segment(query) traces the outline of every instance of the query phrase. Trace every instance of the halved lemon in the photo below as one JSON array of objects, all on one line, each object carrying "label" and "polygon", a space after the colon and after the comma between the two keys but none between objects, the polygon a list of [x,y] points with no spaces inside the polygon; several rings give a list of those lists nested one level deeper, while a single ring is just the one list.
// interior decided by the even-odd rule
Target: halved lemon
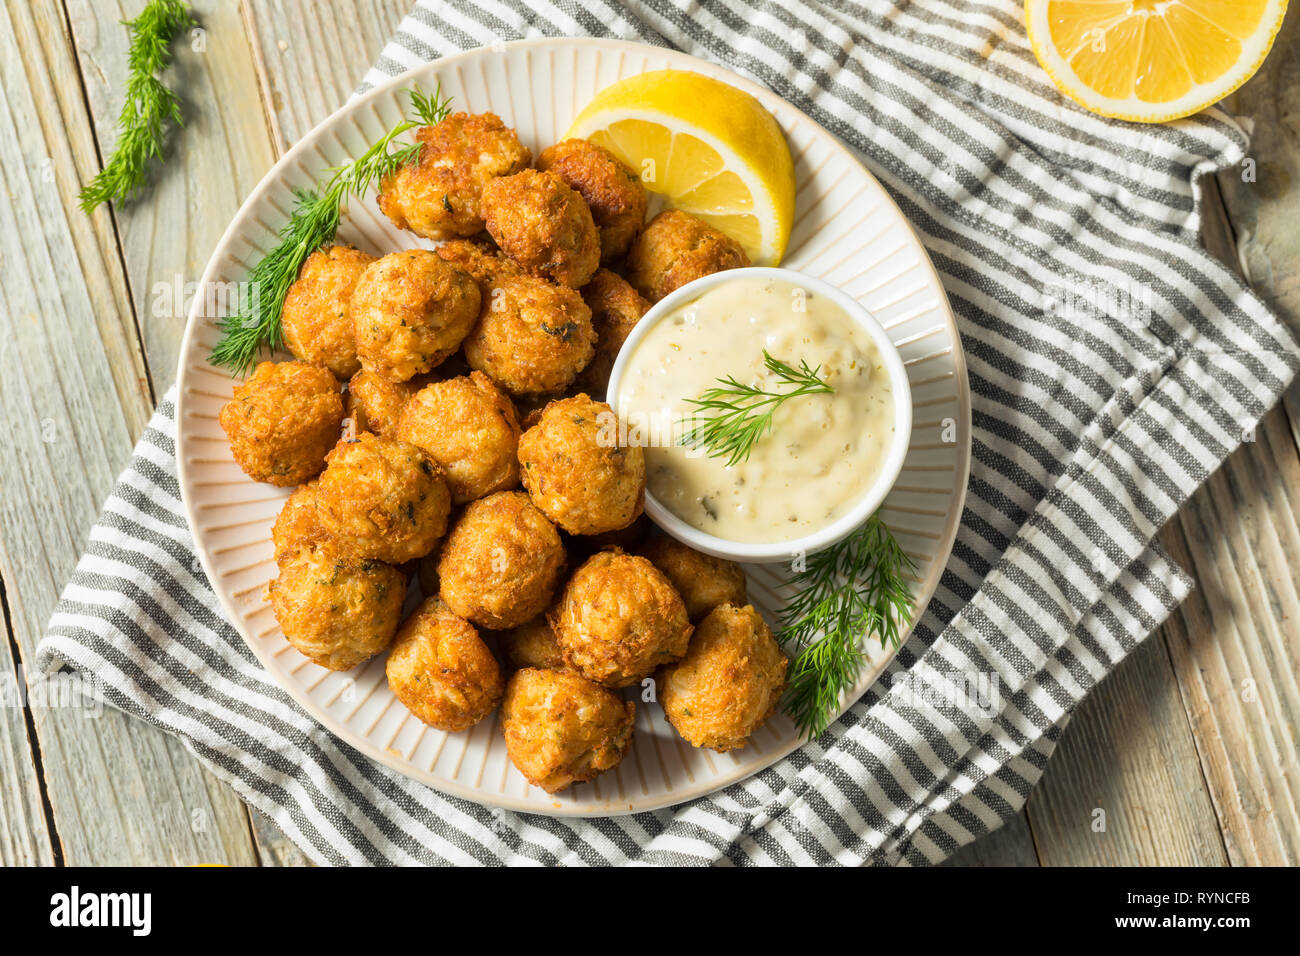
[{"label": "halved lemon", "polygon": [[1288,0],[1026,0],[1027,33],[1038,60],[1061,91],[1087,109],[1105,116],[1141,122],[1162,122],[1189,115],[1218,102],[1249,79],[1262,64],[1285,17]]},{"label": "halved lemon", "polygon": [[566,136],[585,139],[608,149],[640,175],[648,190],[661,195],[673,207],[698,216],[741,244],[755,265],[775,265],[782,259],[792,226],[796,188],[792,157],[778,123],[756,98],[721,81],[688,71],[672,70],[639,74],[602,89],[579,115]]}]

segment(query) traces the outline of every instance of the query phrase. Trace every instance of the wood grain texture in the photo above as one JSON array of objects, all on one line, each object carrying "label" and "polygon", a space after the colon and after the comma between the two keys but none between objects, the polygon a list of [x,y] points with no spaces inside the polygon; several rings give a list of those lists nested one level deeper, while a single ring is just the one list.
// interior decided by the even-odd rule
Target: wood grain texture
[{"label": "wood grain texture", "polygon": [[34,731],[25,704],[25,677],[20,664],[16,646],[9,641],[7,602],[0,586],[0,626],[6,637],[0,652],[0,864],[11,866],[51,865],[57,860],[54,836],[46,818],[45,805],[38,765],[38,754]]},{"label": "wood grain texture", "polygon": [[1000,867],[1004,866],[1031,867],[1040,865],[1034,845],[1032,832],[1026,812],[1022,809],[1005,823],[1002,827],[964,847],[943,862],[942,866],[967,867]]},{"label": "wood grain texture", "polygon": [[[1249,160],[1241,169],[1224,171],[1216,177],[1234,230],[1239,267],[1248,281],[1296,333],[1300,335],[1300,230],[1295,226],[1300,212],[1300,87],[1300,5],[1292,4],[1270,54],[1258,74],[1225,101],[1225,108],[1240,116],[1249,117],[1254,126]],[[1283,398],[1293,442],[1300,444],[1300,386],[1293,386]]]},{"label": "wood grain texture", "polygon": [[[184,129],[174,136],[171,158],[156,173],[146,201],[132,202],[114,211],[132,302],[158,395],[173,381],[186,313],[173,307],[172,286],[197,282],[217,242],[247,194],[255,187],[275,159],[250,46],[238,5],[227,0],[200,0],[190,3],[201,23],[200,31],[174,41],[175,57],[169,81],[183,91]],[[98,142],[105,153],[115,140],[115,125],[124,94],[129,36],[119,22],[137,15],[145,0],[66,0],[71,31]]]},{"label": "wood grain texture", "polygon": [[1300,602],[1295,569],[1300,550],[1300,461],[1283,408],[1276,408],[1265,420],[1252,444],[1232,458],[1194,497],[1166,538],[1171,555],[1196,576],[1199,587],[1166,627],[1166,638],[1230,859],[1234,864],[1295,865],[1300,861],[1300,791],[1297,734],[1300,729]]},{"label": "wood grain texture", "polygon": [[[0,399],[12,448],[0,460],[0,563],[12,640],[22,661],[30,661],[59,591],[70,576],[90,526],[152,407],[130,312],[123,313],[121,262],[100,245],[109,233],[105,220],[89,221],[74,207],[78,172],[94,168],[77,150],[92,142],[87,117],[73,108],[78,99],[65,87],[77,73],[57,3],[8,3],[0,14],[0,87],[0,171],[8,201],[0,205],[0,258],[6,274],[0,289]],[[45,790],[61,844],[52,853],[73,864],[189,862],[206,859],[252,862],[252,850],[241,805],[227,790],[215,788],[178,741],[112,710],[36,705],[27,710],[38,743]],[[26,822],[35,839],[4,845],[4,853],[49,862],[50,849],[40,843],[44,821]],[[5,796],[23,784],[4,767]],[[29,795],[23,798],[24,817],[33,813]]]},{"label": "wood grain texture", "polygon": [[353,0],[324,4],[301,0],[241,0],[254,42],[260,52],[265,98],[281,152],[344,104],[411,7],[411,0]]},{"label": "wood grain texture", "polygon": [[1235,233],[1238,263],[1248,282],[1300,330],[1300,230],[1295,225],[1300,206],[1300,57],[1300,5],[1292,4],[1274,47],[1260,71],[1222,104],[1230,113],[1249,118],[1253,125],[1250,157],[1241,169],[1223,171],[1217,178]]},{"label": "wood grain texture", "polygon": [[[1205,787],[1189,724],[1164,644],[1155,635],[1133,652],[1079,707],[1062,736],[1061,744],[1026,806],[1040,862],[1044,865],[1224,865],[1227,861],[1214,809]],[[1104,830],[1094,829],[1097,820],[1104,820]]]}]

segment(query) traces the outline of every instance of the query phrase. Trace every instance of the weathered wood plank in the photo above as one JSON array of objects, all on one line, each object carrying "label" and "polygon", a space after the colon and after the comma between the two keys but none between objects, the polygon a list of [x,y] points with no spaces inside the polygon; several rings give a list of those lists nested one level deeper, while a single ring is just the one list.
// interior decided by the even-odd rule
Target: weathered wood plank
[{"label": "weathered wood plank", "polygon": [[33,729],[29,725],[23,676],[15,649],[8,639],[8,613],[2,585],[0,585],[0,629],[7,637],[0,649],[0,864],[11,866],[51,865],[56,862],[56,848],[53,834],[47,823],[37,764],[37,752]]},{"label": "weathered wood plank", "polygon": [[345,102],[412,6],[409,0],[349,0],[328,4],[313,3],[308,0],[241,0],[264,70],[263,84],[268,101],[268,111],[282,152]]},{"label": "weathered wood plank", "polygon": [[1043,865],[1224,865],[1227,861],[1214,810],[1204,784],[1195,746],[1165,646],[1155,635],[1125,660],[1079,707],[1027,808],[1039,859]]},{"label": "weathered wood plank", "polygon": [[[1300,440],[1300,386],[1293,386],[1257,430],[1254,441],[1242,447],[1195,497],[1165,537],[1171,555],[1196,576],[1199,588],[1167,625],[1165,635],[1232,863],[1295,865],[1300,859],[1300,784],[1296,780],[1300,702],[1300,616],[1295,569],[1300,563],[1297,445]],[[1220,256],[1234,265],[1294,331],[1300,332],[1300,232],[1294,227],[1300,212],[1300,132],[1293,120],[1300,103],[1300,8],[1293,8],[1263,69],[1224,103],[1231,112],[1252,119],[1251,157],[1241,168],[1221,172],[1216,180],[1226,218],[1231,224],[1231,247]]]},{"label": "weathered wood plank", "polygon": [[[80,77],[60,3],[47,1],[29,4],[7,3],[14,13],[10,20],[16,39],[15,58],[7,63],[8,68],[29,77],[28,101],[35,112],[24,120],[39,125],[39,141],[32,129],[27,158],[39,165],[38,185],[45,198],[56,200],[63,210],[76,210],[80,186],[99,170],[100,163],[94,134],[87,122]],[[79,213],[61,216],[74,258],[63,264],[75,266],[84,292],[96,306],[91,319],[98,332],[118,402],[133,441],[143,430],[154,407],[146,365],[122,268],[111,209],[101,206],[90,218]]]},{"label": "weathered wood plank", "polygon": [[1300,6],[1293,4],[1273,49],[1259,72],[1222,104],[1234,115],[1249,117],[1253,124],[1250,157],[1241,169],[1226,170],[1216,177],[1235,232],[1237,259],[1248,282],[1291,321],[1293,329],[1300,329],[1300,229],[1296,229],[1296,217],[1300,210],[1300,129],[1294,120],[1300,109]]},{"label": "weathered wood plank", "polygon": [[[0,15],[0,168],[7,201],[0,205],[0,256],[6,280],[0,286],[0,405],[8,415],[10,451],[0,458],[0,566],[15,647],[23,661],[30,661],[59,591],[71,573],[94,518],[150,412],[152,404],[116,249],[111,246],[112,222],[105,214],[89,221],[74,207],[79,176],[95,169],[93,137],[78,93],[77,72],[59,4],[51,0],[35,3],[7,3]],[[227,791],[210,792],[194,759],[172,738],[114,711],[90,707],[34,706],[28,711],[39,743],[45,786],[64,860],[72,864],[254,861],[241,804]],[[5,845],[5,862],[17,862],[27,850]],[[203,832],[194,832],[195,814],[208,822]],[[4,790],[11,791],[10,771],[6,767]]]},{"label": "weathered wood plank", "polygon": [[1300,721],[1300,599],[1295,570],[1300,551],[1300,460],[1282,407],[1269,413],[1251,445],[1236,455],[1193,498],[1177,526],[1165,535],[1171,555],[1196,576],[1199,587],[1169,623],[1165,635],[1231,861],[1235,864],[1296,865],[1300,860],[1300,786],[1296,778]]},{"label": "weathered wood plank", "polygon": [[969,844],[943,862],[944,866],[1000,867],[1007,866],[1032,867],[1040,865],[1034,845],[1033,838],[1026,812],[1022,809],[999,829]]},{"label": "weathered wood plank", "polygon": [[[225,0],[200,0],[190,3],[202,24],[198,32],[178,41],[172,80],[184,93],[185,129],[175,138],[175,148],[145,200],[114,210],[132,303],[141,329],[145,352],[159,395],[173,380],[186,316],[171,308],[173,285],[197,282],[215,246],[247,194],[255,187],[275,159],[252,54],[238,5]],[[145,0],[121,0],[109,3],[86,0],[66,0],[69,21],[97,139],[105,152],[115,140],[115,125],[124,93],[128,36],[119,21],[135,16]]]},{"label": "weathered wood plank", "polygon": [[[1229,218],[1234,225],[1240,266],[1249,282],[1282,316],[1292,330],[1300,333],[1300,231],[1295,225],[1300,212],[1300,128],[1294,120],[1300,109],[1300,6],[1292,5],[1272,52],[1258,74],[1225,101],[1225,106],[1235,114],[1251,117],[1254,123],[1251,156],[1241,169],[1225,171],[1217,177]],[[1300,445],[1300,385],[1289,390],[1283,400],[1293,441]]]}]

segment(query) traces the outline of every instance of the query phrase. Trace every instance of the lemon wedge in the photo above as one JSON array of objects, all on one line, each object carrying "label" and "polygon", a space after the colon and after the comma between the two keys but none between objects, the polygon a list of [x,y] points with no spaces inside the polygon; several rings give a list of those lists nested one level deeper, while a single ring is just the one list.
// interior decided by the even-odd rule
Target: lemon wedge
[{"label": "lemon wedge", "polygon": [[775,118],[752,96],[721,81],[688,71],[672,70],[639,74],[602,89],[576,119],[566,136],[585,139],[608,149],[639,175],[649,191],[661,195],[668,205],[699,217],[741,244],[755,265],[775,265],[781,261],[792,227],[796,187],[792,156]]},{"label": "lemon wedge", "polygon": [[1286,15],[1287,0],[1026,0],[1026,21],[1029,38],[1037,59],[1063,93],[1086,108],[1104,116],[1142,122],[1162,122],[1189,115],[1218,102],[1250,78],[1262,64]]}]

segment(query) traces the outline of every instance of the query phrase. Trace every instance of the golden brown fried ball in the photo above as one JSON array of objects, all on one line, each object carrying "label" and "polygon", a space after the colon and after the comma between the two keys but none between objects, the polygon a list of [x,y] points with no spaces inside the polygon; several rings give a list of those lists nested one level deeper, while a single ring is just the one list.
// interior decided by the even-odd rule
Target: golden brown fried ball
[{"label": "golden brown fried ball", "polygon": [[325,366],[339,379],[348,379],[361,368],[356,352],[354,326],[349,305],[357,279],[375,258],[349,246],[334,245],[313,252],[305,261],[284,299],[281,321],[285,345],[294,356],[304,361]]},{"label": "golden brown fried ball", "polygon": [[538,157],[537,168],[554,173],[586,201],[599,232],[602,263],[608,263],[622,256],[644,225],[648,201],[646,189],[638,175],[622,163],[608,150],[581,139],[567,139],[548,148]]},{"label": "golden brown fried ball", "polygon": [[468,375],[426,385],[406,404],[397,428],[396,437],[420,447],[441,466],[452,495],[453,504],[462,504],[493,492],[515,487],[519,480],[517,449],[520,430],[514,409],[509,399],[486,375],[476,371]]},{"label": "golden brown fried ball", "polygon": [[527,169],[513,175],[494,180],[484,188],[482,203],[487,229],[501,249],[530,273],[578,289],[592,277],[600,262],[600,239],[589,208],[583,198],[555,174]]},{"label": "golden brown fried ball", "polygon": [[613,272],[602,268],[582,290],[583,300],[591,311],[592,322],[596,335],[596,347],[593,359],[579,375],[575,383],[578,387],[593,393],[604,394],[612,368],[623,345],[632,330],[651,306],[631,285]]},{"label": "golden brown fried ball", "polygon": [[555,523],[571,534],[594,535],[627,527],[643,510],[645,482],[644,449],[638,445],[620,444],[619,426],[610,406],[582,394],[550,403],[543,411],[538,423],[523,433],[519,445],[522,480],[534,503]]},{"label": "golden brown fried ball", "polygon": [[328,465],[320,479],[317,491],[317,510],[324,528],[345,549],[361,557],[401,564],[427,555],[445,533],[450,506],[450,492],[437,466],[422,450],[408,443],[366,433],[340,443],[328,456]]},{"label": "golden brown fried ball", "polygon": [[297,488],[284,503],[272,527],[272,539],[276,563],[281,563],[302,547],[310,546],[325,541],[329,537],[318,515],[316,504],[317,482],[314,480]]},{"label": "golden brown fried ball", "polygon": [[481,626],[501,630],[519,626],[540,613],[552,599],[565,564],[565,555],[557,530],[521,491],[504,491],[470,502],[461,512],[442,547],[437,569],[440,596],[453,612]]},{"label": "golden brown fried ball", "polygon": [[406,588],[406,576],[399,570],[380,561],[356,558],[327,540],[299,548],[281,562],[279,577],[268,587],[274,614],[290,644],[309,659],[330,670],[349,670],[383,650],[392,640],[399,625]]},{"label": "golden brown fried ball", "polygon": [[784,689],[787,662],[764,619],[751,606],[720,605],[708,614],[699,625],[684,659],[663,669],[657,679],[659,699],[671,724],[694,747],[707,747],[722,753],[744,747],[748,737],[775,711]]},{"label": "golden brown fried ball", "polygon": [[251,377],[234,389],[233,397],[220,411],[219,421],[230,442],[232,455],[243,471],[254,480],[285,487],[304,483],[322,472],[326,455],[340,436],[344,411],[337,380],[326,368],[297,361],[277,363],[265,362],[258,365]]},{"label": "golden brown fried ball", "polygon": [[501,714],[503,732],[509,757],[526,779],[553,794],[574,783],[589,781],[605,770],[612,769],[622,760],[631,743],[636,705],[571,671],[525,668],[513,674],[507,683]]},{"label": "golden brown fried ball", "polygon": [[504,686],[499,666],[474,626],[453,613],[435,597],[422,602],[400,628],[386,663],[388,684],[395,696],[421,721],[439,730],[456,732],[468,729],[490,714],[502,700]]},{"label": "golden brown fried ball", "polygon": [[656,302],[678,288],[695,279],[721,271],[748,266],[750,261],[742,246],[696,217],[677,210],[666,210],[653,218],[630,248],[624,267],[624,274],[633,287],[650,302]]},{"label": "golden brown fried ball", "polygon": [[484,187],[496,177],[511,175],[530,165],[532,152],[520,144],[517,134],[492,113],[473,115],[462,112],[450,115],[436,125],[417,129],[415,137],[422,146],[419,162],[401,168],[381,182],[378,205],[397,226],[434,240],[477,235],[485,228],[480,204]]},{"label": "golden brown fried ball", "polygon": [[682,600],[665,576],[644,558],[612,549],[596,553],[576,570],[548,615],[567,664],[590,679],[613,688],[626,687],[653,673],[657,667],[680,659],[687,651],[692,629]]},{"label": "golden brown fried ball", "polygon": [[356,432],[368,431],[383,437],[396,437],[396,427],[402,411],[417,389],[413,382],[394,382],[377,373],[362,370],[351,378],[348,386],[349,412],[354,421]]},{"label": "golden brown fried ball", "polygon": [[492,288],[505,279],[517,277],[526,274],[521,266],[503,255],[491,244],[473,239],[459,239],[445,242],[439,245],[435,251],[439,257],[470,275],[479,284],[485,307]]},{"label": "golden brown fried ball", "polygon": [[715,607],[722,604],[744,606],[747,599],[746,581],[743,569],[737,563],[702,553],[665,534],[661,534],[647,544],[641,553],[664,574],[682,597],[691,621],[696,624]]},{"label": "golden brown fried ball", "polygon": [[387,255],[369,265],[357,280],[351,300],[358,356],[364,369],[401,383],[432,369],[455,352],[479,315],[480,295],[478,286],[471,277],[427,250],[415,249]]},{"label": "golden brown fried ball", "polygon": [[543,669],[557,669],[565,666],[563,656],[554,632],[545,616],[541,615],[518,627],[498,635],[498,645],[507,668],[513,670],[529,667]]},{"label": "golden brown fried ball", "polygon": [[589,310],[576,291],[529,276],[505,279],[494,288],[463,348],[469,366],[488,375],[513,396],[558,392],[569,386],[594,355],[595,336]]}]

